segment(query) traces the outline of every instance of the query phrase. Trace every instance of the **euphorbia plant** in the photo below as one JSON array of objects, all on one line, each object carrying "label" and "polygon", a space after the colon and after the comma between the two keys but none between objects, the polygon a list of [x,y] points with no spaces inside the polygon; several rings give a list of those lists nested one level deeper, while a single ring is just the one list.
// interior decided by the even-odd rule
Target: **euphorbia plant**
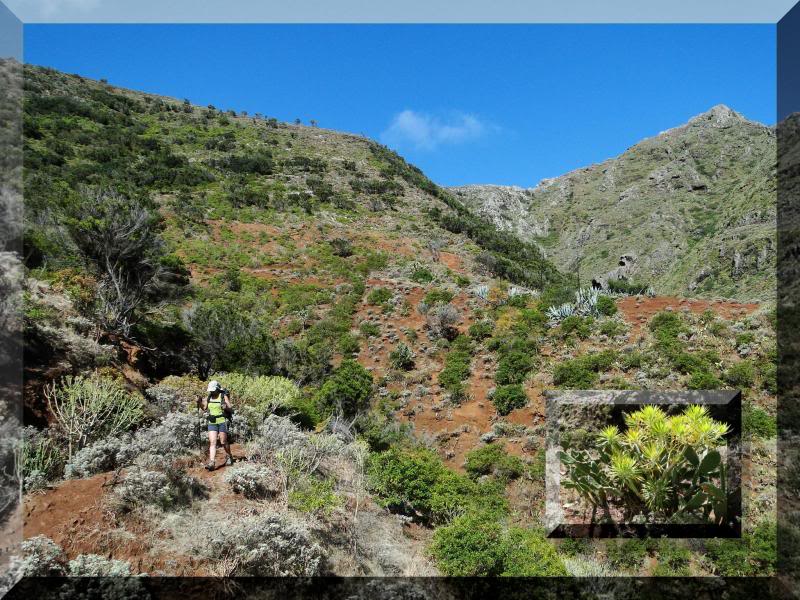
[{"label": "euphorbia plant", "polygon": [[698,518],[720,524],[725,522],[727,514],[726,470],[718,448],[726,443],[724,439],[729,430],[728,425],[710,418],[706,406],[688,405],[680,415],[669,416],[658,406],[649,405],[625,415],[626,430],[621,432],[617,426],[608,426],[596,435],[596,452],[569,449],[558,454],[567,471],[563,486],[574,490],[595,508],[602,508],[607,514],[611,505],[621,508],[627,517],[642,513],[665,518]]}]

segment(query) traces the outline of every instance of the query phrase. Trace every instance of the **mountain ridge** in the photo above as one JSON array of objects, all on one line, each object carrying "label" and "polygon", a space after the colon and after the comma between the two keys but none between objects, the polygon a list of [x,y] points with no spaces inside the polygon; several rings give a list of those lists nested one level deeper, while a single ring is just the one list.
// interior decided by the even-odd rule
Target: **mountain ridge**
[{"label": "mountain ridge", "polygon": [[[774,169],[775,129],[750,120],[721,103],[682,124],[641,141],[615,157],[541,181],[534,187],[470,185],[449,188],[466,204],[500,228],[537,243],[562,271],[570,271],[583,262],[587,276],[602,284],[615,269],[622,256],[636,257],[627,274],[655,285],[657,292],[765,300],[774,299],[775,217],[775,173]],[[625,235],[629,243],[620,242],[613,233],[613,223],[625,223],[624,231],[645,230],[647,235]],[[667,216],[660,224],[648,221],[651,213]],[[738,240],[729,235],[733,228],[746,228]]]}]

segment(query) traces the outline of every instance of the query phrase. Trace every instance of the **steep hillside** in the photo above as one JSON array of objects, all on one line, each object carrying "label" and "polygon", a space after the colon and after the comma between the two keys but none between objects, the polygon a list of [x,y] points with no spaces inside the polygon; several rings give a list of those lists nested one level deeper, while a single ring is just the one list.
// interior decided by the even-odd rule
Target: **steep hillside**
[{"label": "steep hillside", "polygon": [[[577,310],[573,277],[560,273],[538,247],[478,216],[391,151],[366,138],[133,92],[46,69],[27,67],[25,103],[25,343],[26,359],[25,524],[30,559],[19,568],[30,574],[141,572],[192,575],[220,574],[579,575],[589,572],[647,574],[658,561],[682,574],[728,574],[729,554],[751,548],[643,547],[637,563],[617,564],[603,542],[573,548],[543,538],[545,431],[545,389],[700,389],[736,386],[744,388],[755,474],[746,480],[745,531],[769,537],[774,503],[774,453],[775,365],[774,316],[766,305],[660,296],[593,296]],[[236,465],[227,466],[220,448],[215,472],[203,471],[205,423],[195,404],[211,378],[220,380],[233,396]],[[86,430],[66,427],[53,407],[89,395],[127,412]],[[753,556],[752,572],[771,573],[770,557]],[[592,431],[574,431],[575,444],[591,442]]]},{"label": "steep hillside", "polygon": [[505,230],[514,231],[526,240],[536,241],[560,269],[574,271],[578,265],[585,283],[594,277],[600,282],[624,260],[628,275],[654,287],[658,293],[712,297],[716,296],[746,300],[775,298],[775,167],[776,145],[774,129],[747,120],[722,104],[680,126],[638,143],[620,156],[543,182],[533,189],[476,185],[452,189],[463,202]]}]

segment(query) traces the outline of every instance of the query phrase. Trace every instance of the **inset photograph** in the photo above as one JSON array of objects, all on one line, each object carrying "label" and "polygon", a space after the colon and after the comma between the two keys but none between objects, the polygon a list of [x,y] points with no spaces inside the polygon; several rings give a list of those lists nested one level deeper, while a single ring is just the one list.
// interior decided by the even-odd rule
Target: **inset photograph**
[{"label": "inset photograph", "polygon": [[547,492],[546,521],[550,537],[678,537],[682,538],[737,537],[741,536],[741,394],[737,391],[701,391],[655,392],[598,390],[598,391],[547,392]]}]

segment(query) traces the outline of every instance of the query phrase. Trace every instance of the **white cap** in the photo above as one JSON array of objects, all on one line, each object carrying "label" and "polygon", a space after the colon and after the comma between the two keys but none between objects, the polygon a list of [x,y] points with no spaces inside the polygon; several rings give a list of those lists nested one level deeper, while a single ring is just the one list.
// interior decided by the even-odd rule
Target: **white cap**
[{"label": "white cap", "polygon": [[207,391],[209,392],[213,392],[218,390],[222,388],[219,382],[215,380],[213,380],[208,384]]}]

